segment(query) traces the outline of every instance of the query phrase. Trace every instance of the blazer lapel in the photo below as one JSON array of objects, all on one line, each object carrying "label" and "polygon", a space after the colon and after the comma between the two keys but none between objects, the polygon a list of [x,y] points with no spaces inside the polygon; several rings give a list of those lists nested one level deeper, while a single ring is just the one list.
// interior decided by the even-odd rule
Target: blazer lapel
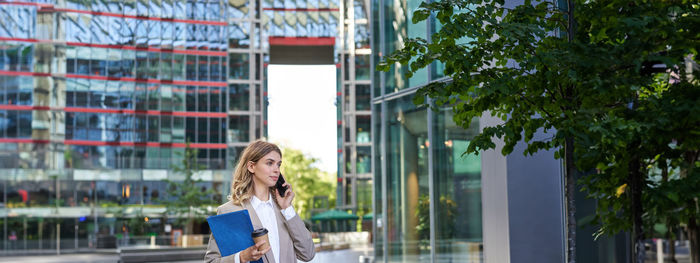
[{"label": "blazer lapel", "polygon": [[[275,202],[272,203],[275,209],[276,221],[277,221],[279,237],[280,249],[279,253],[281,258],[287,259],[288,255],[291,252],[287,250],[289,250],[291,242],[289,236],[286,225],[284,222],[284,217],[281,213],[281,211]],[[293,251],[291,251],[293,256]],[[282,260],[279,261],[282,262]]]},{"label": "blazer lapel", "polygon": [[[255,210],[250,203],[250,200],[246,200],[248,201],[243,202],[243,207],[247,209],[251,218],[251,221],[254,229],[263,228],[263,226]],[[268,263],[276,263],[275,259],[274,258],[274,254],[271,249],[263,256],[264,261]],[[278,225],[278,234],[280,230]],[[281,251],[280,249],[280,254],[282,254]]]},{"label": "blazer lapel", "polygon": [[242,203],[245,209],[247,209],[251,218],[252,226],[253,224],[254,229],[262,228],[263,227],[261,222],[255,210],[252,206],[249,200]]}]

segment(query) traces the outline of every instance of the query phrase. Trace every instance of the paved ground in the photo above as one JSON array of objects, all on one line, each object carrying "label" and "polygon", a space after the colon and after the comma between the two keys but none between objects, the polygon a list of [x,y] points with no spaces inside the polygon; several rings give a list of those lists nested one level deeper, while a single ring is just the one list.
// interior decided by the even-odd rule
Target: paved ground
[{"label": "paved ground", "polygon": [[[26,256],[20,256],[0,257],[0,262],[35,263],[75,263],[79,262],[86,263],[117,263],[120,257],[116,254],[68,254],[66,255],[48,255]],[[343,263],[358,263],[360,255],[371,255],[371,249],[348,249],[344,250],[327,252],[319,252],[311,262],[318,263],[322,262]],[[199,263],[204,261],[197,260],[199,261],[180,261],[177,263]]]}]

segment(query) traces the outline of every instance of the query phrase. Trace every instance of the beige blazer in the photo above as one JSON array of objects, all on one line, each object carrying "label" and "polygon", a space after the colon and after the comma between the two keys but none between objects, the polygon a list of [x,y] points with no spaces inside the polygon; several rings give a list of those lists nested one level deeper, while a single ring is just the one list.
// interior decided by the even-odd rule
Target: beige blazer
[{"label": "beige blazer", "polygon": [[[278,226],[280,249],[280,257],[279,262],[276,262],[272,250],[266,253],[262,258],[265,263],[293,263],[298,259],[307,262],[314,258],[315,254],[315,249],[310,232],[306,228],[303,222],[298,215],[286,221],[275,201],[273,203]],[[254,229],[263,227],[258,216],[249,201],[245,201],[242,206],[237,206],[230,201],[218,207],[217,214],[223,214],[247,209],[251,218]],[[210,235],[208,246],[205,256],[205,261],[209,263],[231,263],[235,262],[234,255],[222,257],[213,235]]]}]

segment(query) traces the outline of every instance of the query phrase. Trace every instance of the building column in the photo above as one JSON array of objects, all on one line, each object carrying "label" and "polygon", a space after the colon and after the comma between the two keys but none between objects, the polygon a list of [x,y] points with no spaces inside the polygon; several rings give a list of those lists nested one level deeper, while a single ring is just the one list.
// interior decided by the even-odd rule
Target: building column
[{"label": "building column", "polygon": [[[525,144],[521,142],[516,145],[512,153],[507,156],[501,156],[501,150],[504,144],[503,140],[496,140],[496,149],[482,152],[482,190],[484,254],[485,262],[549,262],[556,263],[565,261],[565,248],[562,170],[560,161],[554,158],[554,151],[541,151],[531,156],[523,156]],[[480,120],[481,129],[504,122],[496,117],[485,115]],[[542,140],[553,135],[540,132],[535,134],[534,140]]]}]

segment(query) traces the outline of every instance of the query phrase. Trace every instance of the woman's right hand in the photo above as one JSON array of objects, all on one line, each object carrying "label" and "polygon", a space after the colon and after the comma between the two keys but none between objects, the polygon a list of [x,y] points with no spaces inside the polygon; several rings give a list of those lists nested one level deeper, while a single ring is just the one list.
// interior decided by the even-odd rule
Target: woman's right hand
[{"label": "woman's right hand", "polygon": [[259,259],[266,253],[272,248],[268,245],[266,250],[260,251],[258,249],[268,242],[266,240],[262,240],[256,244],[240,252],[239,255],[240,262],[246,262],[255,261]]}]

